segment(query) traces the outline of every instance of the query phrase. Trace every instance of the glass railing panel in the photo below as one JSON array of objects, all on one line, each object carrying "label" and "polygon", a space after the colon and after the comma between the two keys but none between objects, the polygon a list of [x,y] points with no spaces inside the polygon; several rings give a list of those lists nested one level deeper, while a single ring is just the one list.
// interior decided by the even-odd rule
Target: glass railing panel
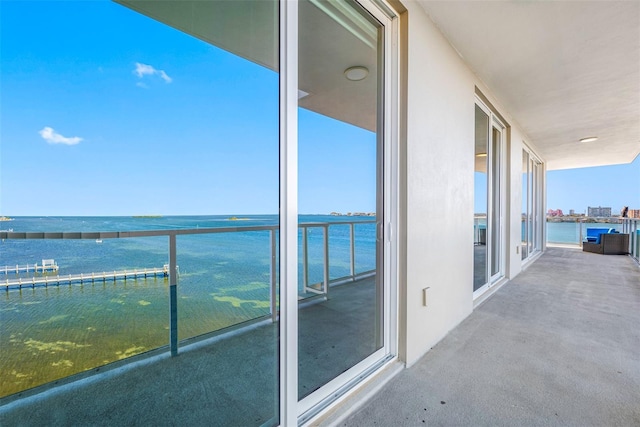
[{"label": "glass railing panel", "polygon": [[349,224],[332,224],[329,228],[329,264],[330,280],[334,281],[351,276],[351,228]]},{"label": "glass railing panel", "polygon": [[[165,220],[137,221],[135,225],[157,229],[125,232],[125,235],[151,233],[155,236],[108,238],[65,238],[57,232],[58,238],[43,238],[43,234],[8,238],[1,241],[4,265],[0,282],[4,287],[2,308],[4,333],[0,336],[4,356],[0,362],[4,372],[10,372],[10,379],[2,384],[2,395],[7,395],[160,348],[167,348],[169,341],[169,281],[168,277],[169,235],[177,233],[178,295],[177,301],[179,352],[187,351],[194,338],[222,337],[229,342],[252,334],[251,325],[258,321],[270,331],[266,335],[276,334],[278,282],[278,225],[264,225],[260,222],[247,222],[252,231],[237,228],[223,231],[228,222],[222,219],[211,220],[171,217]],[[353,279],[350,273],[351,226],[354,230],[354,248],[361,247],[358,257],[362,271],[370,271],[375,259],[375,223],[356,221],[325,226],[329,231],[329,246],[325,248],[324,225],[302,224],[300,228],[316,230],[307,236],[311,249],[310,264],[317,264],[310,277],[322,281],[325,249],[329,252],[333,261],[344,266],[331,278],[339,282]],[[101,219],[87,220],[80,217],[66,220],[85,223],[92,232],[101,234],[96,225]],[[272,354],[276,344],[260,334],[264,343],[253,343],[269,350],[264,354]],[[187,228],[198,223],[219,228]],[[43,273],[43,260],[54,262]],[[72,230],[65,221],[60,229]],[[15,224],[23,228],[19,218]],[[185,228],[168,229],[180,225]]]},{"label": "glass railing panel", "polygon": [[4,396],[89,370],[167,345],[168,329],[168,282],[162,270],[167,256],[165,238],[152,238],[87,240],[6,240],[2,242],[2,268],[8,265],[41,264],[43,259],[53,259],[58,271],[41,272],[27,271],[0,273],[0,281],[3,285],[1,311],[2,321],[0,371],[7,373],[0,385],[0,396]]},{"label": "glass railing panel", "polygon": [[246,322],[269,317],[271,312],[270,300],[271,296],[271,230],[247,232],[233,232],[180,236],[177,238],[179,275],[178,282],[178,336],[181,341],[190,338],[211,333]]},{"label": "glass railing panel", "polygon": [[356,275],[368,272],[376,271],[376,226],[375,222],[357,223],[354,224],[355,242],[355,273]]},{"label": "glass railing panel", "polygon": [[[298,284],[299,290],[301,297],[309,297],[323,292],[324,286],[325,242],[325,226],[321,226],[310,224],[308,225],[303,224],[299,227],[298,242],[299,253]],[[306,242],[306,258],[305,255],[305,240]]]},{"label": "glass railing panel", "polygon": [[547,222],[547,242],[551,243],[572,244],[580,244],[580,224],[573,222]]},{"label": "glass railing panel", "polygon": [[612,228],[622,233],[623,226],[621,223],[605,222],[564,222],[546,221],[547,231],[547,242],[552,243],[576,245],[580,245],[585,238],[587,232],[587,228],[599,228],[608,229]]}]

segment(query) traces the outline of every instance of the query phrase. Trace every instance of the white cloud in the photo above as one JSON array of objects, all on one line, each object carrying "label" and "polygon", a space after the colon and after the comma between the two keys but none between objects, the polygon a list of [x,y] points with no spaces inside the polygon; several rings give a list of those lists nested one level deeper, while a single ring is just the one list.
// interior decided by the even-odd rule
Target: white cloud
[{"label": "white cloud", "polygon": [[84,140],[80,137],[65,137],[57,132],[52,128],[47,126],[38,132],[46,142],[50,144],[56,144],[75,145]]},{"label": "white cloud", "polygon": [[160,77],[167,83],[171,83],[172,82],[172,78],[168,76],[165,72],[166,71],[160,70],[159,73]]},{"label": "white cloud", "polygon": [[172,78],[166,74],[165,70],[156,70],[153,66],[145,64],[139,63],[135,63],[136,68],[133,72],[140,78],[144,78],[146,76],[152,76],[156,75],[160,77],[166,83],[172,83]]}]

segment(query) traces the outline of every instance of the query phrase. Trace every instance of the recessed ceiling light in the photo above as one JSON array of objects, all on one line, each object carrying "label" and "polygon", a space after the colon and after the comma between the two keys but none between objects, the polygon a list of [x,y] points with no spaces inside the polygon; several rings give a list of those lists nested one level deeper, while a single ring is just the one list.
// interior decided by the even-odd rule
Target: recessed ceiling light
[{"label": "recessed ceiling light", "polygon": [[367,68],[362,66],[355,66],[349,68],[345,70],[344,74],[347,79],[353,81],[359,81],[365,79],[368,75],[369,72]]},{"label": "recessed ceiling light", "polygon": [[598,137],[592,136],[593,137],[588,137],[580,139],[580,142],[585,142],[583,143],[597,141]]}]

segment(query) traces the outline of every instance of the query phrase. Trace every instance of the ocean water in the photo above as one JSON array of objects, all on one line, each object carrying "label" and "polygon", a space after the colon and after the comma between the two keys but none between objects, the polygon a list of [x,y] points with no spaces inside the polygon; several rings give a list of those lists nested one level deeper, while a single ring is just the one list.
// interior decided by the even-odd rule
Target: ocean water
[{"label": "ocean water", "polygon": [[582,227],[582,240],[586,234],[586,228],[613,228],[619,231],[622,231],[622,224],[598,223],[582,223],[582,224],[574,222],[546,222],[547,232],[547,241],[550,243],[579,244],[581,240],[580,235],[580,230]]},{"label": "ocean water", "polygon": [[[169,305],[168,278],[161,277],[113,280],[0,290],[0,347],[1,397],[167,345],[169,338]],[[269,230],[261,231],[177,236],[177,263],[179,267],[178,298],[178,337],[180,341],[270,315],[271,239]],[[0,242],[0,267],[40,263],[45,259],[55,259],[61,275],[161,267],[168,262],[168,236],[155,237],[90,240],[5,240]],[[242,216],[143,217],[17,217],[13,221],[0,223],[3,229],[11,228],[14,232],[129,231],[257,226],[277,226],[277,216]],[[337,224],[329,227],[329,251],[330,279],[336,279],[350,275],[350,226]],[[375,223],[355,224],[355,246],[356,274],[375,269]],[[320,282],[323,276],[323,228],[308,228],[309,284]],[[302,223],[372,220],[365,217],[339,217],[310,215],[299,217]],[[34,273],[1,273],[0,280],[32,277]],[[300,252],[299,282],[302,287],[302,256]],[[308,296],[299,288],[300,297]],[[299,242],[302,249],[301,232]]]}]

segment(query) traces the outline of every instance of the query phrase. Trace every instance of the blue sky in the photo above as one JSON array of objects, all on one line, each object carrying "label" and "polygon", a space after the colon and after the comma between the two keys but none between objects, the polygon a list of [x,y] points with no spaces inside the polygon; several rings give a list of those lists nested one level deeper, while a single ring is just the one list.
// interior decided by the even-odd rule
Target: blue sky
[{"label": "blue sky", "polygon": [[[275,72],[226,52],[112,2],[1,2],[1,102],[0,215],[250,214],[255,213],[278,213],[278,77]],[[375,211],[375,134],[307,111],[300,110],[299,205],[300,213]]]},{"label": "blue sky", "polygon": [[[278,213],[278,77],[275,72],[235,56],[109,1],[52,2],[1,1],[0,6],[0,88],[0,215],[65,215],[228,214]],[[301,213],[375,211],[375,134],[304,110],[300,110],[299,149],[299,208]],[[585,212],[587,206],[600,206],[640,208],[640,158],[632,164],[548,172],[548,208]]]},{"label": "blue sky", "polygon": [[631,209],[640,209],[640,155],[632,163],[620,165],[549,171],[547,175],[547,209],[562,209],[566,215],[572,208],[578,213],[586,213],[588,206],[595,207],[599,206],[612,208],[612,214],[618,214],[623,206],[627,206]]}]

